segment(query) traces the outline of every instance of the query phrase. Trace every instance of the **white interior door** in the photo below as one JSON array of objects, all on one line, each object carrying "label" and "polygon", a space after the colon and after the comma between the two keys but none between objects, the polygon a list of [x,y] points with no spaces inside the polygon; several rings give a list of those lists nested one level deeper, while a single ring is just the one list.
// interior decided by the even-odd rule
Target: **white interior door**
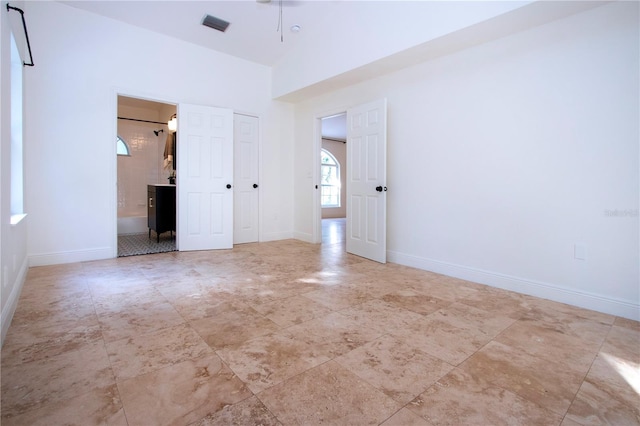
[{"label": "white interior door", "polygon": [[233,110],[198,105],[178,104],[177,161],[177,195],[178,199],[177,220],[177,242],[179,251],[219,249],[231,248],[233,242]]},{"label": "white interior door", "polygon": [[259,241],[259,169],[258,118],[234,113],[234,180],[235,184],[234,193],[234,229],[233,240],[235,244],[254,242]]},{"label": "white interior door", "polygon": [[347,159],[349,166],[347,170],[347,227],[346,244],[347,252],[383,263],[386,261],[386,98],[358,106],[347,110]]}]

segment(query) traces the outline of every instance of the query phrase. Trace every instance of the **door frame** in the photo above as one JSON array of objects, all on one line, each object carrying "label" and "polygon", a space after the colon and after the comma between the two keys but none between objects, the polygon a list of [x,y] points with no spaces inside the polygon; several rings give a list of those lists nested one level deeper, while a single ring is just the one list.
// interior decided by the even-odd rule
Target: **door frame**
[{"label": "door frame", "polygon": [[[233,110],[234,124],[236,115],[239,115],[256,118],[257,119],[258,133],[257,131],[258,156],[257,160],[258,164],[258,183],[262,189],[262,179],[263,167],[261,167],[263,154],[262,147],[262,115],[246,112]],[[263,241],[263,220],[262,215],[263,195],[264,191],[259,189],[258,194],[258,207],[257,211],[258,217],[258,242]],[[234,133],[234,149],[236,139]],[[235,168],[234,170],[234,182],[235,180]],[[234,210],[234,222],[235,220],[235,208]]]},{"label": "door frame", "polygon": [[[179,102],[174,99],[167,98],[158,95],[145,92],[139,92],[130,89],[116,88],[112,91],[111,104],[111,112],[110,116],[112,123],[111,141],[116,141],[118,134],[118,97],[120,96],[161,103],[178,106]],[[117,190],[117,158],[116,145],[112,143],[112,149],[109,162],[109,172],[110,178],[113,183],[108,199],[108,207],[112,212],[110,224],[112,240],[111,254],[113,259],[118,257],[118,245],[117,222],[118,213]],[[178,204],[176,199],[176,209],[178,209]]]},{"label": "door frame", "polygon": [[[348,107],[341,107],[314,114],[314,120],[313,161],[313,180],[314,188],[311,189],[314,191],[313,202],[313,218],[312,243],[322,243],[322,211],[320,191],[321,185],[321,171],[320,167],[322,143],[322,119],[333,116],[347,113]],[[346,162],[348,163],[349,159],[347,150]],[[347,198],[345,203],[350,203]],[[346,187],[340,189],[346,191]]]}]

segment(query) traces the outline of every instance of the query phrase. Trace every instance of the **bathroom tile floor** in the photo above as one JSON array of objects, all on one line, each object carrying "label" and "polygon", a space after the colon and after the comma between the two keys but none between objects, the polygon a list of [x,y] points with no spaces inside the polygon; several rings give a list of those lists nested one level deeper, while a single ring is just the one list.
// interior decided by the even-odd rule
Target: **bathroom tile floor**
[{"label": "bathroom tile floor", "polygon": [[391,263],[382,265],[345,253],[343,243],[314,245],[292,240],[235,246],[233,250],[167,253],[30,269],[19,303],[1,353],[1,424],[8,425],[361,425],[543,425],[640,424],[640,323]]},{"label": "bathroom tile floor", "polygon": [[153,232],[150,237],[148,233],[119,235],[118,238],[118,257],[134,256],[167,252],[176,251],[176,234],[167,232],[158,235]]}]

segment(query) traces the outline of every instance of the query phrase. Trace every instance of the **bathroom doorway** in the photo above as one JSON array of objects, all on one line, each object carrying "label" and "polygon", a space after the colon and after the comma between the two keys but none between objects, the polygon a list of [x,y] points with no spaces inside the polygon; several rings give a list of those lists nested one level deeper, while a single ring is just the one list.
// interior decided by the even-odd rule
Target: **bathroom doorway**
[{"label": "bathroom doorway", "polygon": [[[118,257],[176,251],[175,212],[175,130],[170,130],[168,123],[176,113],[176,105],[118,95],[117,102],[117,214]],[[163,225],[156,227],[158,232],[149,228],[149,214],[150,210],[155,216],[162,214]],[[156,187],[159,191],[156,196]]]}]

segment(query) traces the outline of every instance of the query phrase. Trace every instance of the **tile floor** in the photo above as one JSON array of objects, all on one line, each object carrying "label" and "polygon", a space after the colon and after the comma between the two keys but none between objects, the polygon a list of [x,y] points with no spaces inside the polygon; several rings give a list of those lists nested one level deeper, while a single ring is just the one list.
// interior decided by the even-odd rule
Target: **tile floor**
[{"label": "tile floor", "polygon": [[139,255],[160,253],[176,251],[176,237],[174,233],[166,232],[158,236],[157,234],[150,235],[147,232],[139,234],[118,235],[118,257],[135,256]]},{"label": "tile floor", "polygon": [[321,425],[543,425],[640,424],[640,323],[393,264],[382,265],[344,253],[343,243],[316,245],[290,240],[237,246],[233,250],[209,252],[176,252],[31,269],[1,354],[1,425]]}]

